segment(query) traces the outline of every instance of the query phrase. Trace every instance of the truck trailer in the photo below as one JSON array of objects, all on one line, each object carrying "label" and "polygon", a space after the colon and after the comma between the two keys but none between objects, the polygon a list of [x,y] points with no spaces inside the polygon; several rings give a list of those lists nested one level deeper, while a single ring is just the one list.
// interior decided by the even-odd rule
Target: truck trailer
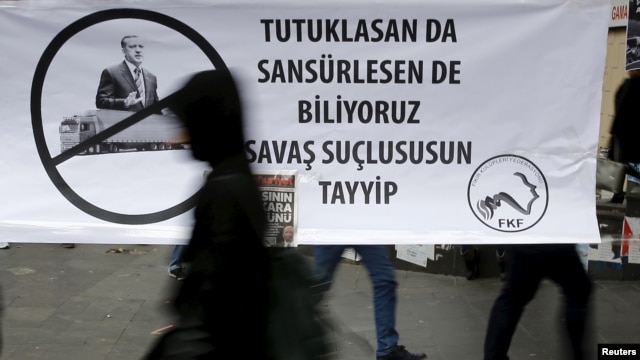
[{"label": "truck trailer", "polygon": [[[159,150],[182,149],[189,143],[184,128],[177,117],[170,115],[153,114],[97,144],[93,145],[81,154],[117,153],[121,150]],[[133,112],[114,110],[100,109],[98,110],[91,110],[81,115],[65,116],[59,127],[61,146],[61,153],[68,150],[134,114]]]}]

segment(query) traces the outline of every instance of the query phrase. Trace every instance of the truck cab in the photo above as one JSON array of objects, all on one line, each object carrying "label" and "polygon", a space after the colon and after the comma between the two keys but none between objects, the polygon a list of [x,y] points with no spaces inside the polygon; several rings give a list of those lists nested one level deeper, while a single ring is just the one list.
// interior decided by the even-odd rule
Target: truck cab
[{"label": "truck cab", "polygon": [[[68,150],[78,144],[90,138],[96,134],[95,116],[74,116],[72,117],[64,117],[59,127],[59,130],[61,142],[61,152]],[[92,146],[86,151],[89,153],[96,153],[96,148]]]}]

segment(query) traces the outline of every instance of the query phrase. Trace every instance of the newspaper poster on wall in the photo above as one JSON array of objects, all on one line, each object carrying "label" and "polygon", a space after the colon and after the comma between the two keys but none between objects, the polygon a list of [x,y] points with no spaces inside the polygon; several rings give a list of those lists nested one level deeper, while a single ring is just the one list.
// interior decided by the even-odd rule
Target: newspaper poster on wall
[{"label": "newspaper poster on wall", "polygon": [[396,256],[398,259],[406,261],[427,268],[428,259],[434,260],[434,245],[395,245],[396,252]]},{"label": "newspaper poster on wall", "polygon": [[628,263],[633,264],[640,264],[640,218],[634,217],[636,218],[625,217],[625,229],[629,229],[623,233],[623,239],[626,240],[628,252]]},{"label": "newspaper poster on wall", "polygon": [[603,235],[601,244],[591,244],[589,247],[589,259],[592,260],[623,265],[628,264],[640,264],[640,218],[637,217],[625,216],[622,222],[621,231],[621,236]]},{"label": "newspaper poster on wall", "polygon": [[298,246],[295,236],[297,200],[296,199],[297,171],[257,171],[254,175],[264,207],[266,217],[265,240],[265,245],[269,247],[294,247]]},{"label": "newspaper poster on wall", "polygon": [[636,0],[629,0],[628,7],[627,40],[625,62],[625,67],[627,71],[632,70],[640,69],[640,3]]}]

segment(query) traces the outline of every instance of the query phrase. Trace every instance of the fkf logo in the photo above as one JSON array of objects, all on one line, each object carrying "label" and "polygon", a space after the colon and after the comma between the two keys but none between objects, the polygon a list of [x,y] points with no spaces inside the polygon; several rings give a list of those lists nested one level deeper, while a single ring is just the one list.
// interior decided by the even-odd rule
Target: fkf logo
[{"label": "fkf logo", "polygon": [[511,228],[518,229],[522,227],[524,223],[524,219],[498,219],[498,226],[501,228]]},{"label": "fkf logo", "polygon": [[523,231],[530,228],[540,221],[546,211],[548,204],[548,187],[544,176],[538,167],[526,158],[515,155],[501,155],[492,158],[481,164],[472,175],[468,188],[468,199],[469,205],[476,218],[489,227],[502,232],[514,232]]}]

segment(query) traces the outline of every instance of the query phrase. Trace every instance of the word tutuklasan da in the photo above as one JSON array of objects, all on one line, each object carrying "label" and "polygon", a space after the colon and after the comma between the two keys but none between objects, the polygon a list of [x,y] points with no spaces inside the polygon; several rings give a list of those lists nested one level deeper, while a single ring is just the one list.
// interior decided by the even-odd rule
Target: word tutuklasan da
[{"label": "word tutuklasan da", "polygon": [[[417,42],[420,38],[429,43],[436,42],[457,42],[457,37],[454,19],[441,20],[437,19],[426,19],[422,20],[414,19],[381,19],[359,19],[355,20],[343,19],[261,19],[260,23],[264,25],[265,42],[364,42]],[[424,34],[418,35],[424,29]]]}]

